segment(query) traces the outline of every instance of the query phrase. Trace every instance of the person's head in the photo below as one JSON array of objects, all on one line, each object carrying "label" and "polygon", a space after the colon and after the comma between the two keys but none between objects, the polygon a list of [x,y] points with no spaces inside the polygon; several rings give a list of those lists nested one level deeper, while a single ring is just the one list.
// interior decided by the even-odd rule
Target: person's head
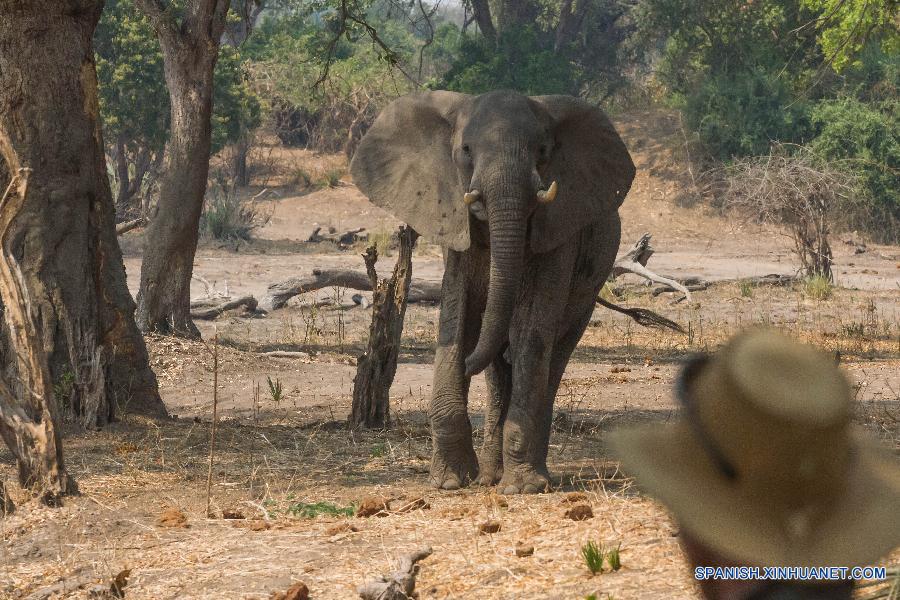
[{"label": "person's head", "polygon": [[[851,428],[851,386],[829,356],[771,330],[755,329],[733,338],[719,353],[692,358],[683,369],[675,390],[683,412],[676,424],[647,426],[614,432],[609,438],[612,450],[635,480],[670,508],[681,529],[684,549],[693,566],[821,567],[867,565],[900,543],[900,468]],[[850,585],[744,584],[714,580],[701,585],[707,598],[846,598]],[[800,592],[845,595],[798,596]]]}]

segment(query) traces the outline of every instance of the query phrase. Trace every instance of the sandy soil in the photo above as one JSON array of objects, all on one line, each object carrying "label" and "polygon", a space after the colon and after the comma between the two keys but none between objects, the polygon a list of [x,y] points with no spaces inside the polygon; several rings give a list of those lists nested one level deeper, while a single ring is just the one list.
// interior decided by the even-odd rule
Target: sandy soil
[{"label": "sandy soil", "polygon": [[[390,570],[397,556],[427,544],[435,551],[422,565],[418,588],[421,598],[655,598],[691,598],[695,594],[678,547],[677,529],[660,505],[642,495],[605,455],[604,432],[622,423],[669,419],[675,414],[669,391],[679,361],[689,352],[717,347],[731,334],[757,322],[780,327],[838,354],[857,386],[857,421],[896,450],[900,447],[900,247],[869,245],[865,253],[854,254],[855,245],[835,242],[838,285],[829,299],[813,300],[802,287],[742,289],[736,278],[796,271],[788,240],[775,231],[728,219],[685,203],[691,183],[677,152],[677,120],[656,112],[619,117],[619,126],[634,155],[640,173],[622,209],[626,248],[646,230],[654,234],[653,269],[676,277],[699,276],[717,283],[686,304],[665,293],[655,297],[634,278],[617,282],[624,304],[653,308],[686,326],[687,336],[643,330],[621,316],[599,308],[571,363],[557,400],[550,463],[557,480],[554,493],[502,499],[479,487],[443,494],[426,487],[430,441],[426,425],[437,308],[425,305],[410,306],[392,398],[393,428],[387,432],[351,432],[346,429],[355,364],[367,334],[370,312],[360,308],[343,311],[311,308],[312,298],[299,297],[262,318],[234,313],[200,325],[206,342],[147,338],[163,397],[175,420],[153,423],[133,416],[101,432],[68,432],[66,458],[84,493],[54,510],[27,503],[0,523],[0,598],[87,597],[88,590],[64,588],[107,579],[130,567],[128,598],[264,598],[302,579],[315,599],[356,597],[353,589],[367,578]],[[324,267],[363,268],[359,250],[305,242],[314,227],[363,228],[381,237],[394,230],[398,221],[367,202],[346,177],[334,188],[304,185],[298,172],[315,179],[341,163],[341,158],[277,149],[260,156],[266,160],[247,198],[267,188],[279,194],[256,202],[269,219],[252,244],[203,244],[194,271],[218,291],[264,297],[268,284]],[[214,517],[231,508],[245,519],[206,518],[206,480],[211,411],[211,340],[216,332],[220,342],[220,424],[211,498]],[[622,570],[591,576],[580,557],[580,546],[589,539],[622,547]],[[423,241],[414,258],[414,276],[439,282],[443,271],[439,249]],[[372,495],[391,499],[392,514],[381,519],[332,515]],[[136,293],[139,281],[141,232],[123,239],[130,288]],[[577,491],[593,509],[593,519],[575,522],[565,517],[567,494]],[[483,378],[477,377],[470,401],[478,438],[485,393]],[[172,507],[186,514],[188,528],[159,526],[158,517]],[[275,349],[304,351],[308,359],[271,358],[261,353]],[[13,480],[12,458],[0,449],[0,479]],[[500,532],[483,536],[477,528],[489,518],[500,521]],[[517,558],[512,549],[520,542],[535,546],[533,557]],[[350,291],[321,290],[316,297],[347,300]],[[420,497],[429,507],[398,513],[402,506]],[[199,279],[192,290],[198,298],[208,291]],[[394,265],[391,255],[378,262],[382,272]]]}]

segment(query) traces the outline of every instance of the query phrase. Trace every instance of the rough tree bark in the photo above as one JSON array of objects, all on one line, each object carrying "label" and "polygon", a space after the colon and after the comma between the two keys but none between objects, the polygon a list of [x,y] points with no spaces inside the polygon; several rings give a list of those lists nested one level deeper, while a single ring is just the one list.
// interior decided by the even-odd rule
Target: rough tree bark
[{"label": "rough tree bark", "polygon": [[488,39],[495,40],[497,36],[497,32],[493,24],[489,1],[487,0],[471,0],[471,5],[474,15],[475,20],[482,34]]},{"label": "rough tree bark", "polygon": [[[0,378],[0,434],[16,459],[20,485],[40,495],[45,503],[54,504],[60,496],[77,493],[77,485],[65,470],[53,382],[37,323],[34,318],[34,306],[23,274],[14,255],[14,223],[20,216],[27,199],[30,169],[20,167],[11,177],[10,184],[0,198],[0,294],[4,307],[4,321],[9,333],[11,348],[16,356],[16,379]],[[0,488],[4,513],[8,502],[5,491]]]},{"label": "rough tree bark", "polygon": [[354,384],[350,423],[352,427],[385,428],[390,424],[389,401],[389,390],[395,376],[401,336],[407,303],[407,296],[412,275],[412,253],[418,234],[407,226],[400,229],[400,244],[399,255],[391,278],[379,281],[375,269],[377,251],[373,245],[363,255],[373,290],[373,311],[367,350],[358,360]]},{"label": "rough tree bark", "polygon": [[199,224],[207,182],[211,144],[211,122],[213,91],[213,75],[230,0],[194,0],[186,4],[179,21],[175,8],[160,0],[136,0],[136,4],[148,17],[159,38],[164,62],[164,72],[171,103],[171,126],[163,172],[160,178],[157,210],[147,230],[147,242],[143,257],[136,323],[142,330],[198,338],[200,334],[190,317],[190,282],[198,238]]},{"label": "rough tree bark", "polygon": [[[0,0],[0,169],[8,177],[22,168],[32,168],[28,195],[14,226],[11,246],[20,265],[49,364],[51,379],[66,393],[58,400],[66,414],[87,426],[102,426],[114,416],[116,405],[156,416],[166,415],[143,340],[134,323],[134,304],[126,286],[124,267],[114,228],[114,213],[101,135],[92,36],[104,2],[100,0],[32,0]],[[7,373],[17,368],[6,332],[0,363]]]}]

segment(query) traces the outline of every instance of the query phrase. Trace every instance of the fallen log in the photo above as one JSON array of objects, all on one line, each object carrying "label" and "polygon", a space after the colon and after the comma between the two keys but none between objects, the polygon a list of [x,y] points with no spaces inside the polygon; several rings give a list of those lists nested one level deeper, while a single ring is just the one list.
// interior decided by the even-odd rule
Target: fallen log
[{"label": "fallen log", "polygon": [[148,223],[148,219],[145,217],[141,217],[136,219],[119,223],[116,226],[116,235],[122,235],[127,232],[137,228],[144,227]]},{"label": "fallen log", "polygon": [[663,284],[683,293],[688,301],[691,301],[691,295],[688,288],[673,279],[661,276],[648,269],[646,265],[654,251],[650,243],[652,237],[651,233],[644,233],[628,252],[615,260],[612,272],[611,279],[625,273],[632,273],[645,278],[652,282]]},{"label": "fallen log", "polygon": [[309,237],[307,241],[313,243],[317,243],[326,241],[334,243],[341,247],[348,247],[360,241],[368,241],[368,234],[363,234],[366,230],[365,226],[348,230],[342,233],[338,233],[333,228],[329,228],[328,232],[322,234],[322,227],[317,227]]},{"label": "fallen log", "polygon": [[[244,307],[246,312],[253,312],[257,310],[258,302],[253,296],[245,296],[235,299],[203,299],[191,302],[191,317],[195,319],[212,320],[216,318],[225,312],[238,308]],[[216,304],[209,304],[214,301]]]},{"label": "fallen log", "polygon": [[[340,287],[353,289],[361,291],[373,291],[372,284],[367,274],[361,271],[337,269],[313,269],[311,276],[291,278],[282,282],[273,284],[268,287],[266,296],[263,300],[263,305],[273,310],[283,308],[289,299],[298,295],[330,287]],[[408,302],[412,303],[423,302],[440,302],[441,283],[420,280],[410,283]]]},{"label": "fallen log", "polygon": [[398,569],[389,575],[380,577],[359,587],[357,591],[362,600],[407,600],[414,597],[415,579],[419,568],[417,563],[431,555],[432,551],[431,547],[426,547],[401,558]]}]

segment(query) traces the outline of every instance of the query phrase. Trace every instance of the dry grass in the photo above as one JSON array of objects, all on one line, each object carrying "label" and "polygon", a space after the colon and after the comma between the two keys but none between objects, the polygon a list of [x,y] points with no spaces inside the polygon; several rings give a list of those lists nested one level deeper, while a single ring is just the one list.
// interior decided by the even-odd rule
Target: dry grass
[{"label": "dry grass", "polygon": [[[666,396],[676,362],[689,351],[714,349],[738,329],[761,322],[784,328],[800,338],[840,353],[857,382],[859,422],[899,448],[900,432],[897,415],[900,398],[891,392],[900,358],[896,300],[892,295],[837,289],[829,300],[812,301],[799,289],[757,288],[749,299],[735,281],[698,295],[700,306],[669,305],[670,299],[631,289],[628,303],[663,310],[690,327],[686,337],[642,329],[603,311],[585,335],[559,396],[549,457],[558,491],[545,495],[499,499],[493,491],[476,488],[441,494],[428,487],[426,473],[431,449],[424,411],[427,390],[395,396],[396,425],[388,432],[349,432],[343,420],[350,403],[343,397],[309,405],[289,380],[296,362],[263,358],[231,328],[232,346],[220,347],[222,399],[246,389],[249,380],[261,383],[251,411],[241,412],[235,399],[219,424],[211,513],[239,510],[246,519],[205,518],[205,481],[211,405],[197,409],[198,417],[160,424],[133,418],[99,433],[73,433],[67,439],[68,461],[85,494],[56,512],[29,505],[0,523],[6,569],[0,576],[0,597],[16,598],[82,569],[106,578],[125,568],[133,569],[128,592],[139,598],[263,598],[297,580],[305,581],[316,598],[352,598],[355,587],[369,576],[389,570],[395,557],[425,544],[436,552],[423,563],[418,587],[422,598],[583,598],[591,594],[621,598],[689,598],[693,589],[669,518],[658,504],[641,496],[606,457],[603,433],[624,422],[670,419],[673,409]],[[211,386],[211,356],[204,343],[151,337],[152,360],[164,386]],[[343,353],[336,327],[323,327],[308,367],[324,373],[354,356],[345,344],[361,340],[367,319],[351,315],[345,324]],[[422,496],[431,507],[377,519],[339,516],[340,511],[372,495],[390,498],[394,509]],[[621,544],[621,570],[590,576],[580,549],[590,539],[611,549]],[[580,523],[563,518],[565,492],[583,490],[596,516]],[[406,334],[405,355],[428,363],[433,337]],[[157,516],[171,506],[186,512],[189,529],[157,528]],[[435,308],[418,307],[409,321],[412,331],[433,321]],[[480,536],[477,526],[489,518],[501,522],[499,533]],[[277,403],[267,391],[266,377],[284,384]],[[518,558],[513,550],[519,542],[535,546],[534,556]],[[0,472],[9,480],[12,471],[5,454]],[[225,338],[229,325],[219,324]]]}]

